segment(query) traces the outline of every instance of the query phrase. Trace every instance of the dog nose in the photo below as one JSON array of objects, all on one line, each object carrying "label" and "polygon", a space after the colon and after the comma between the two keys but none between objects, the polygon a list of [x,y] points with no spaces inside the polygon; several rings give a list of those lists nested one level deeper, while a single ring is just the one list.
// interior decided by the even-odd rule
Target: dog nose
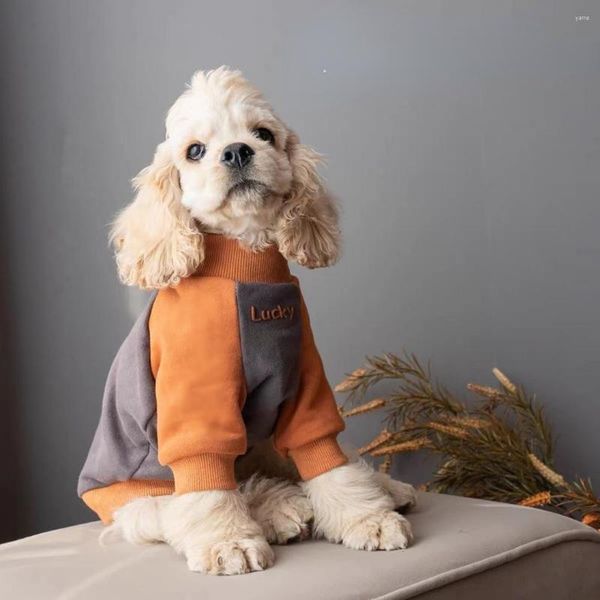
[{"label": "dog nose", "polygon": [[244,143],[235,143],[229,145],[225,148],[221,157],[221,161],[229,167],[232,167],[240,169],[247,165],[253,155],[255,154],[253,149],[248,145]]}]

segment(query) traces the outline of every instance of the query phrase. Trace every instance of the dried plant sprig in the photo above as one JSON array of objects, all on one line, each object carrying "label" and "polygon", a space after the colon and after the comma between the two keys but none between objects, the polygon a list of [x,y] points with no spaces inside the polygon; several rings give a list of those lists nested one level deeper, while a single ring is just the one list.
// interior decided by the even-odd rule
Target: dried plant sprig
[{"label": "dried plant sprig", "polygon": [[355,389],[361,385],[362,378],[366,375],[367,371],[363,368],[359,368],[354,371],[347,376],[343,381],[337,384],[334,388],[334,392],[347,392],[351,391]]},{"label": "dried plant sprig", "polygon": [[463,428],[434,421],[432,421],[427,423],[426,427],[453,437],[464,439],[469,435],[468,431]]},{"label": "dried plant sprig", "polygon": [[350,417],[359,415],[379,409],[386,405],[386,400],[382,398],[377,398],[370,401],[355,407],[349,410],[342,411],[342,416],[346,417]]},{"label": "dried plant sprig", "polygon": [[393,438],[393,434],[386,429],[384,429],[370,442],[358,450],[359,456],[370,452],[376,449],[383,444],[389,441]]},{"label": "dried plant sprig", "polygon": [[371,387],[385,379],[399,380],[401,388],[398,394],[392,395],[389,399],[389,404],[393,406],[392,415],[402,411],[404,419],[410,419],[413,412],[418,413],[424,412],[433,415],[439,412],[459,414],[464,411],[464,406],[454,400],[447,390],[432,380],[429,367],[424,367],[414,355],[406,353],[402,356],[391,354],[385,354],[381,356],[367,357],[365,366],[355,370],[346,379],[336,386],[336,391],[349,393],[349,401],[354,400],[358,397],[362,397]]},{"label": "dried plant sprig", "polygon": [[581,520],[582,523],[598,530],[600,530],[600,513],[588,513],[583,516]]},{"label": "dried plant sprig", "polygon": [[566,486],[566,482],[562,475],[557,473],[545,464],[532,453],[529,453],[528,457],[536,470],[550,483],[556,487],[561,488]]},{"label": "dried plant sprig", "polygon": [[345,416],[384,409],[386,429],[359,451],[364,454],[384,458],[379,468],[386,473],[391,468],[394,456],[404,452],[425,449],[440,457],[440,463],[427,487],[433,491],[457,493],[467,496],[517,503],[527,506],[547,507],[571,516],[600,529],[600,500],[595,494],[589,481],[584,479],[568,482],[553,466],[554,439],[540,403],[498,369],[494,369],[493,374],[500,384],[498,388],[471,383],[466,387],[479,397],[474,406],[466,404],[432,378],[429,363],[425,368],[413,354],[404,353],[400,356],[389,354],[367,358],[364,366],[351,373],[337,389],[349,394],[345,406],[365,397],[366,393],[378,383],[385,380],[395,383],[395,389],[385,398],[377,397],[374,404],[362,401],[362,406],[345,410]]},{"label": "dried plant sprig", "polygon": [[515,387],[515,393],[506,392],[500,399],[494,401],[495,408],[503,408],[515,418],[517,426],[522,436],[530,441],[531,449],[535,451],[545,463],[553,463],[554,443],[553,435],[546,421],[543,408],[536,400],[534,395],[530,396],[520,387]]},{"label": "dried plant sprig", "polygon": [[564,512],[569,515],[576,515],[580,513],[586,514],[594,512],[600,512],[600,499],[595,494],[589,479],[580,478],[575,481],[567,485],[565,490],[557,496],[555,504]]},{"label": "dried plant sprig", "polygon": [[471,383],[467,383],[467,389],[480,396],[490,399],[494,400],[498,400],[502,398],[503,394],[501,390],[489,386],[485,386],[477,384]]},{"label": "dried plant sprig", "polygon": [[543,491],[528,497],[518,502],[519,505],[527,507],[535,507],[544,506],[550,504],[552,500],[552,496],[551,492],[547,491]]},{"label": "dried plant sprig", "polygon": [[511,394],[515,394],[517,390],[517,386],[501,371],[498,368],[494,368],[492,371],[493,374],[502,386]]},{"label": "dried plant sprig", "polygon": [[426,438],[418,438],[420,439],[411,440],[381,447],[375,449],[370,452],[371,456],[375,457],[396,454],[404,452],[414,451],[429,447],[431,447],[430,441]]},{"label": "dried plant sprig", "polygon": [[479,429],[483,428],[490,427],[490,423],[486,420],[479,417],[466,416],[462,416],[454,417],[455,416],[449,418],[449,421],[453,424],[468,428]]}]

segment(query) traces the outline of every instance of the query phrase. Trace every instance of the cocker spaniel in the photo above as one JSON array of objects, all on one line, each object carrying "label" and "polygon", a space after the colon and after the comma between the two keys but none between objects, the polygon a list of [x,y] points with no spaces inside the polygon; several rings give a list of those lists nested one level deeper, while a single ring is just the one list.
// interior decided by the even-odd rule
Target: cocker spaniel
[{"label": "cocker spaniel", "polygon": [[158,145],[152,163],[135,178],[136,199],[117,216],[111,233],[120,277],[123,283],[157,291],[118,352],[107,382],[100,422],[79,482],[79,495],[109,525],[105,534],[117,533],[132,543],[166,542],[185,556],[190,569],[212,574],[237,574],[268,568],[275,558],[270,546],[313,535],[360,550],[391,550],[407,547],[412,539],[410,524],[395,509],[414,505],[414,489],[370,468],[363,460],[349,461],[335,439],[343,426],[316,347],[297,279],[288,272],[288,259],[309,268],[329,266],[338,259],[340,239],[336,207],[316,170],[321,158],[277,117],[263,95],[236,71],[225,67],[194,75],[189,86],[167,113],[165,140]]}]

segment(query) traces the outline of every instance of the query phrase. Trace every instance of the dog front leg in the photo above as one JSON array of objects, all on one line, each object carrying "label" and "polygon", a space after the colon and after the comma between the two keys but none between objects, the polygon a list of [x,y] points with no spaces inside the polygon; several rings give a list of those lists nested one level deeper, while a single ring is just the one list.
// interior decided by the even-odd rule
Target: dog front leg
[{"label": "dog front leg", "polygon": [[172,497],[171,501],[162,508],[161,515],[162,528],[165,541],[185,556],[190,570],[211,574],[231,575],[263,570],[274,563],[274,553],[264,537],[261,527],[251,518],[247,505],[237,490],[216,490],[213,491],[192,492]]},{"label": "dog front leg", "polygon": [[216,490],[210,491],[192,492],[180,495],[140,498],[132,501],[115,511],[112,525],[103,532],[102,538],[107,538],[114,533],[120,534],[126,541],[136,544],[166,542],[186,557],[190,570],[211,574],[231,575],[263,570],[273,564],[274,554],[264,536],[261,528],[251,517],[245,502],[237,490]]},{"label": "dog front leg", "polygon": [[[343,544],[350,548],[364,550],[391,550],[408,547],[413,538],[410,525],[406,518],[394,511],[400,498],[395,498],[388,489],[389,481],[384,481],[363,460],[356,463],[350,463],[333,469],[303,483],[303,488],[312,504],[314,513],[314,532],[316,537],[323,537],[330,541]],[[407,487],[401,495],[395,490],[397,496],[402,496],[402,504],[414,504],[414,496]]]}]

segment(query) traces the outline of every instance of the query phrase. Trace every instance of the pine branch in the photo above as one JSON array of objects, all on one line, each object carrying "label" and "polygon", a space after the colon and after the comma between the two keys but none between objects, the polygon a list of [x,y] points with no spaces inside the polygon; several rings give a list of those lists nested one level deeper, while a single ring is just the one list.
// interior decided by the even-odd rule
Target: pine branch
[{"label": "pine branch", "polygon": [[[367,358],[364,366],[352,372],[335,390],[349,394],[346,403],[353,404],[360,398],[362,405],[341,412],[345,417],[385,409],[385,428],[377,437],[360,449],[361,454],[385,458],[379,468],[385,472],[391,468],[393,457],[399,454],[424,449],[439,457],[439,465],[427,487],[434,491],[456,493],[467,496],[522,504],[526,506],[544,506],[578,518],[600,530],[600,501],[594,493],[589,480],[579,479],[571,483],[553,469],[554,438],[540,403],[498,369],[492,370],[500,385],[496,388],[472,383],[466,387],[480,399],[471,406],[460,400],[432,377],[430,365],[423,366],[416,356],[405,352],[402,356],[387,354]],[[385,398],[379,396],[373,400],[364,402],[366,394],[379,383],[386,380],[394,382],[396,388]]]},{"label": "pine branch", "polygon": [[592,488],[591,481],[587,479],[580,478],[568,485],[566,490],[557,496],[558,498],[557,506],[563,509],[567,514],[572,515],[578,513],[586,514],[593,513],[600,513],[600,499],[595,494]]}]

